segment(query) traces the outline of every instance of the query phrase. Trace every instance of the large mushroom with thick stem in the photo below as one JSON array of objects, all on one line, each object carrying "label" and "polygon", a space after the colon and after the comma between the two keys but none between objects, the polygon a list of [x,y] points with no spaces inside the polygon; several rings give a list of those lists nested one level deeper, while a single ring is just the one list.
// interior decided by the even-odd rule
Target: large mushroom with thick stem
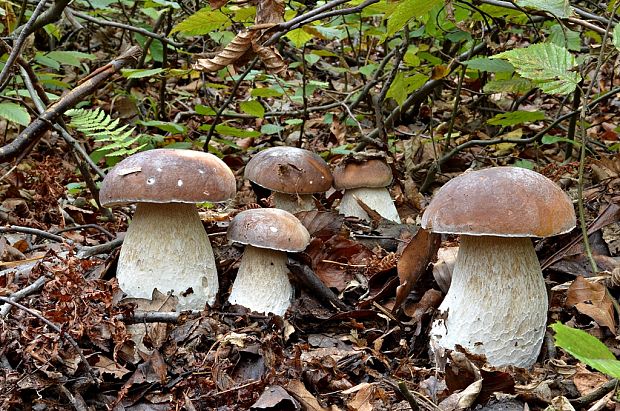
[{"label": "large mushroom with thick stem", "polygon": [[349,217],[356,217],[362,220],[371,221],[372,219],[360,204],[360,202],[387,220],[400,223],[401,221],[389,191],[387,187],[392,183],[393,178],[391,168],[383,159],[375,158],[364,159],[350,158],[339,164],[333,171],[334,181],[334,188],[338,190],[345,190],[339,206],[339,213]]},{"label": "large mushroom with thick stem", "polygon": [[234,175],[225,163],[212,154],[188,150],[156,149],[135,154],[118,163],[107,175],[103,181],[99,196],[102,205],[108,207],[136,203],[136,211],[127,231],[120,254],[116,273],[120,288],[130,297],[150,299],[155,288],[163,293],[172,292],[179,298],[178,309],[204,309],[205,303],[213,304],[218,290],[218,280],[214,256],[209,239],[200,219],[195,203],[204,202],[224,202],[235,195],[236,187]]},{"label": "large mushroom with thick stem", "polygon": [[440,313],[431,328],[431,347],[438,358],[445,349],[454,349],[458,344],[472,353],[485,355],[488,363],[494,366],[512,365],[527,368],[536,362],[545,332],[548,304],[547,291],[540,266],[530,237],[545,237],[570,232],[575,226],[575,213],[571,200],[555,183],[540,174],[526,169],[514,167],[499,167],[465,173],[449,181],[435,195],[422,217],[422,227],[438,233],[461,234],[459,250],[449,290],[439,308]]},{"label": "large mushroom with thick stem", "polygon": [[300,252],[306,248],[310,240],[310,236],[307,230],[295,216],[288,212],[280,209],[271,208],[267,209],[251,209],[241,212],[234,217],[229,226],[227,234],[229,240],[246,245],[229,299],[232,304],[238,304],[257,312],[268,313],[283,315],[290,305],[293,295],[293,288],[288,278],[287,257],[287,252]]},{"label": "large mushroom with thick stem", "polygon": [[329,167],[320,156],[307,150],[294,147],[273,147],[264,150],[255,155],[247,164],[245,168],[244,177],[256,184],[273,192],[273,198],[276,207],[292,213],[303,211],[308,211],[316,209],[314,201],[313,194],[327,191],[332,185],[332,176]]}]

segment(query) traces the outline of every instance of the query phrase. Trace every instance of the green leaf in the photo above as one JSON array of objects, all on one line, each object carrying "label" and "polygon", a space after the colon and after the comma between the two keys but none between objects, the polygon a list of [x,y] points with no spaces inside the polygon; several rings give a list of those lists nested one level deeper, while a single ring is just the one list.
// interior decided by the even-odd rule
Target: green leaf
[{"label": "green leaf", "polygon": [[387,16],[387,31],[386,36],[391,36],[402,29],[412,18],[420,18],[430,11],[435,6],[443,2],[440,0],[402,0],[391,15]]},{"label": "green leaf", "polygon": [[292,41],[295,47],[299,48],[303,47],[305,43],[314,38],[314,35],[307,32],[301,28],[288,32],[285,36]]},{"label": "green leaf", "polygon": [[272,124],[264,124],[261,128],[261,133],[264,134],[269,135],[276,134],[285,129],[284,128],[284,127],[278,125]]},{"label": "green leaf", "polygon": [[550,144],[554,144],[559,142],[568,143],[572,144],[576,146],[580,146],[579,142],[563,137],[555,136],[546,134],[541,138],[541,142],[543,145]]},{"label": "green leaf", "polygon": [[23,107],[19,105],[14,103],[7,102],[5,103],[0,103],[0,117],[4,118],[9,121],[19,124],[23,126],[27,126],[30,122],[30,116],[27,110]]},{"label": "green leaf", "polygon": [[613,43],[616,48],[620,51],[620,23],[619,23],[615,25],[613,32]]},{"label": "green leaf", "polygon": [[187,130],[186,127],[180,124],[176,123],[160,121],[154,120],[149,121],[138,121],[138,123],[148,127],[148,126],[155,127],[163,131],[170,133],[181,134],[185,134]]},{"label": "green leaf", "polygon": [[252,116],[261,118],[264,117],[265,110],[261,103],[255,100],[251,100],[249,101],[244,101],[240,103],[240,109],[245,113]]},{"label": "green leaf", "polygon": [[488,120],[487,123],[491,125],[506,126],[511,126],[524,123],[542,120],[546,117],[542,111],[515,111],[511,112],[499,114]]},{"label": "green leaf", "polygon": [[172,29],[171,34],[178,32],[191,36],[192,35],[203,35],[208,33],[226,28],[232,25],[231,20],[223,13],[219,10],[213,10],[209,7],[204,7],[178,24]]},{"label": "green leaf", "polygon": [[47,52],[46,57],[64,65],[68,65],[76,67],[81,67],[81,61],[86,59],[90,60],[94,60],[96,58],[94,55],[75,51],[52,51],[48,53]]},{"label": "green leaf", "polygon": [[256,97],[278,97],[283,95],[283,93],[281,90],[277,90],[272,88],[256,88],[251,90],[251,96]]},{"label": "green leaf", "polygon": [[572,51],[580,51],[581,47],[581,42],[580,33],[570,30],[558,23],[550,27],[550,34],[548,38],[548,41],[562,47],[565,47]]},{"label": "green leaf", "polygon": [[535,44],[525,48],[510,50],[491,57],[492,58],[500,58],[508,60],[515,68],[516,72],[525,78],[530,79],[535,81],[538,87],[543,91],[550,94],[568,94],[574,91],[581,78],[579,74],[571,71],[576,65],[575,59],[573,55],[569,53],[567,49],[551,43],[544,43],[542,44]]},{"label": "green leaf", "polygon": [[572,16],[573,10],[572,6],[570,4],[569,0],[517,0],[517,4],[522,7],[529,7],[534,9],[539,10],[545,11],[554,15],[560,18],[567,18]]},{"label": "green leaf", "polygon": [[521,94],[525,93],[535,87],[530,80],[518,77],[516,78],[500,80],[494,80],[490,81],[484,86],[483,91],[486,93],[514,93]]},{"label": "green leaf", "polygon": [[[260,136],[261,134],[260,132],[251,130],[245,130],[225,125],[221,124],[216,126],[215,131],[220,134],[235,137],[245,138],[256,137]],[[208,130],[210,127],[210,125],[201,126],[199,129],[204,130]]]},{"label": "green leaf", "polygon": [[492,59],[483,57],[464,61],[465,62],[461,63],[467,65],[467,68],[470,69],[477,70],[485,72],[491,72],[495,73],[500,72],[513,72],[514,68],[511,64],[503,60],[497,59]]},{"label": "green leaf", "polygon": [[158,68],[154,69],[123,69],[122,72],[123,76],[131,79],[135,79],[149,77],[159,74],[165,71],[163,68]]},{"label": "green leaf", "polygon": [[398,72],[385,97],[392,98],[401,106],[411,92],[420,87],[426,82],[427,78],[426,76],[419,73],[415,74],[412,76],[406,76],[406,73]]},{"label": "green leaf", "polygon": [[593,336],[584,331],[568,327],[558,322],[550,326],[555,332],[555,345],[562,348],[574,357],[585,364],[593,368],[614,378],[620,378],[620,363],[611,352],[603,343]]},{"label": "green leaf", "polygon": [[196,113],[200,115],[210,115],[208,116],[216,115],[216,112],[210,107],[204,105],[198,104],[197,104],[194,109],[195,109]]}]

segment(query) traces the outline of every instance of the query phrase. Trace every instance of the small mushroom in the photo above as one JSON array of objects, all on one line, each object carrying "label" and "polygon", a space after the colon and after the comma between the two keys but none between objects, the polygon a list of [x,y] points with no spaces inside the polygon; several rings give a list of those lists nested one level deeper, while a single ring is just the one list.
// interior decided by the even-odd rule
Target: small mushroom
[{"label": "small mushroom", "polygon": [[331,187],[332,181],[331,171],[326,163],[320,156],[307,150],[293,147],[272,147],[264,150],[255,155],[247,164],[245,168],[244,178],[249,180],[258,185],[272,191],[275,207],[294,213],[316,209],[312,194],[326,192]]},{"label": "small mushroom", "polygon": [[103,181],[99,195],[102,205],[108,207],[137,203],[136,210],[125,237],[118,261],[117,276],[120,288],[130,297],[150,299],[155,288],[163,293],[173,291],[179,298],[178,309],[204,309],[205,303],[213,304],[218,290],[218,280],[214,256],[209,239],[200,220],[195,202],[222,202],[234,196],[236,189],[235,178],[228,166],[214,155],[197,151],[164,149],[156,149],[135,154],[118,163],[107,175]]},{"label": "small mushroom", "polygon": [[299,252],[304,250],[309,242],[310,236],[307,230],[295,216],[286,211],[279,209],[271,208],[269,209],[251,209],[241,212],[234,217],[229,226],[227,235],[229,240],[246,245],[229,299],[232,304],[238,304],[257,312],[272,313],[279,315],[283,315],[290,305],[293,294],[293,288],[288,279],[287,257],[286,252]]},{"label": "small mushroom", "polygon": [[547,293],[541,269],[530,237],[544,237],[570,232],[575,226],[575,214],[571,200],[557,185],[539,173],[516,167],[498,167],[465,173],[449,181],[436,194],[422,216],[421,226],[437,233],[461,234],[460,245],[449,289],[439,309],[439,318],[434,321],[431,331],[431,347],[439,359],[444,349],[454,349],[458,344],[472,353],[485,355],[489,364],[495,366],[512,365],[527,368],[534,363],[539,353],[545,331],[548,305]]},{"label": "small mushroom", "polygon": [[387,220],[400,223],[401,221],[387,187],[391,184],[393,178],[391,167],[383,160],[375,158],[366,160],[351,159],[338,165],[333,172],[334,180],[334,188],[338,190],[345,189],[339,208],[340,214],[359,218],[371,222],[371,218],[359,203],[360,201],[370,209],[374,211]]}]

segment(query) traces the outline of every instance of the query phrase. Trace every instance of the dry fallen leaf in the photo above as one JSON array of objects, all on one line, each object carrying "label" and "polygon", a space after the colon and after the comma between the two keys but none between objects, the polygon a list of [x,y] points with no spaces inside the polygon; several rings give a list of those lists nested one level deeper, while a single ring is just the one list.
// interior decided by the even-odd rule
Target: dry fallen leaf
[{"label": "dry fallen leaf", "polygon": [[424,229],[419,229],[414,237],[404,249],[397,265],[397,269],[400,283],[396,291],[396,299],[393,310],[394,312],[404,302],[418,278],[423,274],[439,248],[441,240],[441,236]]},{"label": "dry fallen leaf", "polygon": [[291,380],[286,387],[286,389],[301,405],[303,410],[308,411],[330,411],[329,409],[322,407],[316,398],[307,390],[302,382],[298,380]]},{"label": "dry fallen leaf", "polygon": [[569,287],[565,304],[568,307],[574,307],[581,313],[590,317],[601,326],[608,327],[611,332],[615,334],[615,321],[613,304],[609,296],[605,285],[588,281],[582,276],[578,276]]},{"label": "dry fallen leaf", "polygon": [[229,65],[234,63],[241,58],[252,45],[252,40],[256,32],[252,31],[243,31],[236,36],[229,44],[214,57],[211,59],[198,59],[195,68],[199,70],[210,72],[215,72]]},{"label": "dry fallen leaf", "polygon": [[251,410],[275,409],[300,410],[300,405],[283,387],[275,385],[277,386],[272,386],[266,387],[264,391],[256,402],[251,406]]}]

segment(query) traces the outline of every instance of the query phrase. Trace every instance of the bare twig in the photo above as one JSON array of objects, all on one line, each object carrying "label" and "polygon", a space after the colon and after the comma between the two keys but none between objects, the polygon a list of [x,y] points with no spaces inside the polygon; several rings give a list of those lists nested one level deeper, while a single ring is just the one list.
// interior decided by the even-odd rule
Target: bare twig
[{"label": "bare twig", "polygon": [[305,264],[299,262],[289,257],[287,265],[294,280],[304,286],[316,296],[322,304],[328,307],[332,305],[347,312],[350,308],[340,300],[337,297],[316,275],[312,269]]},{"label": "bare twig", "polygon": [[[39,277],[36,281],[24,288],[19,290],[12,294],[6,297],[13,301],[17,302],[24,298],[37,292],[50,280],[46,277]],[[2,318],[6,317],[9,313],[12,307],[10,304],[4,304],[0,309],[0,317]]]},{"label": "bare twig", "polygon": [[10,226],[0,227],[0,233],[13,232],[17,232],[21,233],[34,235],[48,239],[54,241],[62,243],[65,242],[71,244],[73,243],[73,241],[57,235],[49,233],[45,231],[33,228],[13,225],[8,225]]},{"label": "bare twig", "polygon": [[77,258],[87,258],[91,256],[104,253],[109,252],[120,246],[123,242],[123,238],[118,238],[106,243],[90,247],[84,247],[79,250],[77,254]]},{"label": "bare twig", "polygon": [[178,323],[183,319],[187,319],[199,317],[203,311],[197,310],[187,310],[189,311],[177,312],[168,312],[146,311],[136,311],[130,316],[118,315],[114,317],[117,320],[123,321],[127,324],[152,323]]},{"label": "bare twig", "polygon": [[607,394],[618,387],[618,379],[612,379],[593,391],[583,396],[576,399],[569,400],[572,405],[578,407],[584,407],[589,404],[602,398]]},{"label": "bare twig", "polygon": [[35,311],[30,309],[27,307],[8,298],[0,296],[0,301],[11,305],[35,317],[57,332],[60,336],[70,343],[77,352],[94,384],[99,385],[99,382],[93,370],[74,339],[68,333],[63,331],[60,327],[41,315]]}]

